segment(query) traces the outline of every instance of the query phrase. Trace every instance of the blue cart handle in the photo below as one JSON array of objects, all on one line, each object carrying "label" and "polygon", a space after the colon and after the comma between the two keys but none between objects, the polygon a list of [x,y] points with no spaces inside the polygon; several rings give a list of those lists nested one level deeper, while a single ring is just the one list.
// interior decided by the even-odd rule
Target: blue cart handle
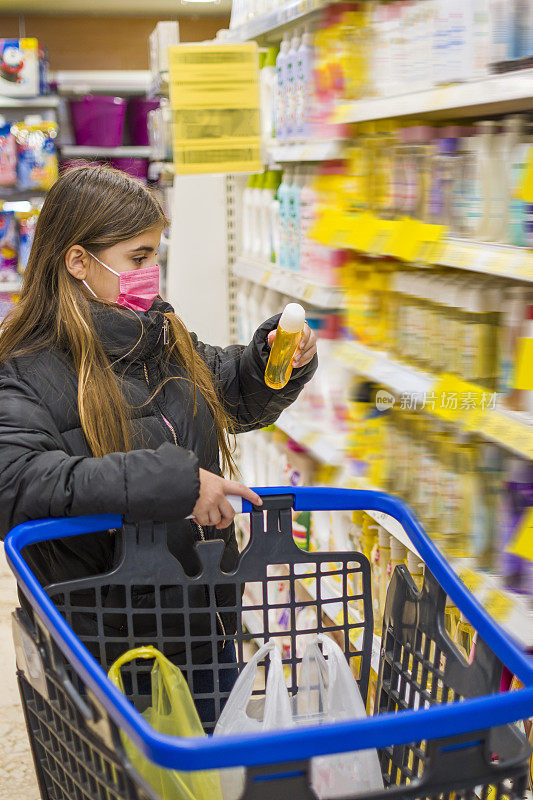
[{"label": "blue cart handle", "polygon": [[[525,688],[518,691],[492,695],[424,709],[382,714],[374,717],[322,726],[226,737],[186,738],[169,736],[156,732],[134,708],[124,695],[111,684],[104,672],[63,618],[37,580],[21,555],[23,548],[42,541],[120,528],[123,521],[120,515],[97,515],[74,518],[50,519],[24,523],[13,529],[5,539],[6,556],[21,588],[38,616],[87,686],[104,706],[109,715],[149,759],[163,767],[184,770],[193,770],[278,763],[282,752],[285,762],[308,759],[318,755],[381,747],[484,730],[533,716],[533,663],[490,617],[480,604],[467,590],[403,502],[382,492],[328,488],[261,487],[254,490],[261,496],[292,495],[295,510],[371,510],[383,512],[398,520],[438,582],[503,663],[523,682]],[[249,513],[253,506],[242,500],[242,512]]]}]

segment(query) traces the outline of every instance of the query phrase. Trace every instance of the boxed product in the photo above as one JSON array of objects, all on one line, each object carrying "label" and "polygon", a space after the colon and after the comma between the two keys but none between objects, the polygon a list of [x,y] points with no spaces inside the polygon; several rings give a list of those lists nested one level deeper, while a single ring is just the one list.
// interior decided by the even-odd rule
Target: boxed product
[{"label": "boxed product", "polygon": [[14,211],[0,211],[0,281],[11,281],[17,277],[18,247],[18,228]]},{"label": "boxed product", "polygon": [[11,187],[15,186],[17,179],[17,147],[15,138],[12,132],[11,123],[0,124],[0,187]]},{"label": "boxed product", "polygon": [[23,190],[30,189],[38,189],[49,190],[58,178],[58,161],[55,141],[57,136],[58,130],[56,123],[47,121],[43,122],[28,118],[26,122],[14,125],[12,129],[17,141],[18,153],[18,163],[17,167],[18,179],[18,187]]},{"label": "boxed product", "polygon": [[179,44],[179,25],[177,21],[159,21],[149,38],[150,64],[151,73],[156,74],[169,71],[168,47]]},{"label": "boxed product", "polygon": [[35,233],[35,230],[39,214],[38,209],[34,208],[29,211],[19,212],[15,212],[18,220],[19,234],[18,263],[18,271],[23,274],[27,265]]},{"label": "boxed product", "polygon": [[14,97],[30,97],[39,95],[40,77],[39,48],[37,38],[23,38],[21,39],[0,39],[0,95]]}]

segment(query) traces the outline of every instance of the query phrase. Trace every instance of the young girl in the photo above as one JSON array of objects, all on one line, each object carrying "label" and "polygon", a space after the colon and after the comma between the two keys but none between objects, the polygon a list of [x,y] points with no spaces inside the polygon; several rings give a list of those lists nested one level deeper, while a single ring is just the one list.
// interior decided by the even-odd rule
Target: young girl
[{"label": "young girl", "polygon": [[[105,166],[81,166],[63,174],[47,195],[38,222],[20,301],[1,326],[0,345],[0,533],[4,536],[16,524],[35,518],[117,513],[131,521],[154,520],[167,523],[169,549],[189,574],[196,571],[195,541],[220,537],[225,543],[222,568],[230,572],[236,565],[238,552],[228,494],[236,494],[260,504],[258,496],[240,483],[222,478],[221,467],[231,469],[230,435],[272,424],[283,409],[293,402],[316,369],[316,341],[306,326],[291,379],[282,391],[273,391],[264,384],[264,372],[278,317],[263,323],[248,346],[215,347],[198,342],[159,294],[156,258],[162,230],[168,224],[158,202],[141,183]],[[114,564],[114,536],[84,535],[32,546],[28,559],[42,585],[108,572]],[[234,615],[216,614],[225,633],[235,633]],[[219,661],[236,661],[232,641],[219,656]],[[219,674],[230,686],[236,671],[225,669]],[[199,652],[197,663],[209,662],[209,654]],[[149,643],[151,632],[147,630],[139,644]],[[218,605],[226,605],[224,596],[217,596]]]}]

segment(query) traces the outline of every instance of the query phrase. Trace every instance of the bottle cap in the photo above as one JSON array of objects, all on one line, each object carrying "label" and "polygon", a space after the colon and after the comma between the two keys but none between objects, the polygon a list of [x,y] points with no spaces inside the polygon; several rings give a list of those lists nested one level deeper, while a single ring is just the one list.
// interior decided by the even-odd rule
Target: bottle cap
[{"label": "bottle cap", "polygon": [[269,47],[266,52],[263,67],[275,66],[278,53],[279,52],[277,47]]},{"label": "bottle cap", "polygon": [[267,170],[266,175],[263,187],[265,189],[271,189],[275,191],[277,190],[281,182],[282,172],[277,170]]},{"label": "bottle cap", "polygon": [[287,333],[296,333],[302,331],[305,321],[305,310],[299,303],[289,303],[285,308],[282,314],[278,325]]},{"label": "bottle cap", "polygon": [[260,70],[264,68],[266,55],[265,51],[259,51],[258,57],[259,67]]}]

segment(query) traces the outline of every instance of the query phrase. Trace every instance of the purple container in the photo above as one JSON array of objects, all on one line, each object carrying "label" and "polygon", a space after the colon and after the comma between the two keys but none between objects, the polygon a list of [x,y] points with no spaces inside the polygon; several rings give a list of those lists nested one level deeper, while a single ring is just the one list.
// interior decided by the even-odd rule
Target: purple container
[{"label": "purple container", "polygon": [[149,146],[148,127],[148,113],[153,110],[159,108],[159,100],[155,99],[133,98],[128,101],[127,121],[132,145],[141,146]]},{"label": "purple container", "polygon": [[107,147],[117,147],[122,145],[123,132],[126,109],[126,100],[118,97],[88,95],[80,99],[71,100],[70,105],[73,131],[77,145]]},{"label": "purple container", "polygon": [[110,160],[111,166],[141,180],[145,181],[147,180],[149,160],[141,158],[115,158]]}]

